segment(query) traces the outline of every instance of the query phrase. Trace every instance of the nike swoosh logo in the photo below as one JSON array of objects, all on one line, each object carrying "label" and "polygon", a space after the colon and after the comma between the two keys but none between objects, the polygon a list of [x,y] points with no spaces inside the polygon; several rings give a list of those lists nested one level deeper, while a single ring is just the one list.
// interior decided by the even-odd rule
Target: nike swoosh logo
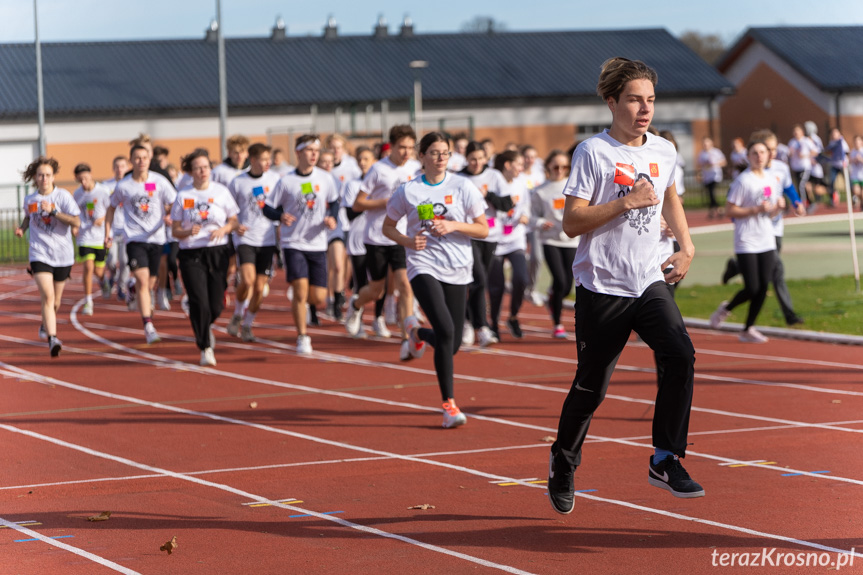
[{"label": "nike swoosh logo", "polygon": [[592,393],[593,391],[583,387],[578,383],[576,383],[574,387],[576,390],[590,392]]},{"label": "nike swoosh logo", "polygon": [[650,473],[652,474],[663,481],[667,483],[669,479],[667,472],[663,472],[662,476],[657,473],[651,468],[650,469]]}]

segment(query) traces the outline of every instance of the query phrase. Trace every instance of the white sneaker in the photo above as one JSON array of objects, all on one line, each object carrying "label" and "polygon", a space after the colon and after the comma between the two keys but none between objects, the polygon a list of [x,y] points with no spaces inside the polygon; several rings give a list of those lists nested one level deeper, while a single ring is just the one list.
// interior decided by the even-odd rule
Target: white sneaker
[{"label": "white sneaker", "polygon": [[348,302],[345,324],[346,332],[353,336],[356,336],[360,330],[362,322],[362,310],[354,308],[354,303],[358,300],[358,295],[353,295]]},{"label": "white sneaker", "polygon": [[469,346],[474,344],[476,336],[474,328],[470,322],[465,322],[463,330],[462,339],[462,345]]},{"label": "white sneaker", "polygon": [[286,293],[286,297],[289,301],[293,302],[293,288],[292,286],[288,286]]},{"label": "white sneaker", "polygon": [[136,283],[134,279],[129,279],[127,286],[126,298],[127,308],[130,311],[134,311],[138,308],[136,288]]},{"label": "white sneaker", "polygon": [[212,348],[207,348],[201,352],[200,363],[201,366],[215,366],[217,365],[213,350]]},{"label": "white sneaker", "polygon": [[739,335],[739,341],[747,343],[765,343],[770,340],[760,332],[751,326],[749,328],[743,331]]},{"label": "white sneaker", "polygon": [[296,350],[297,354],[304,355],[311,355],[313,351],[311,343],[311,338],[307,335],[301,335],[297,337]]},{"label": "white sneaker", "polygon": [[157,305],[159,310],[164,311],[171,311],[171,306],[167,289],[159,289],[157,297]]},{"label": "white sneaker", "polygon": [[226,330],[228,334],[235,337],[239,335],[242,318],[240,315],[233,315],[227,326]]},{"label": "white sneaker", "polygon": [[442,428],[451,428],[460,426],[465,424],[467,421],[466,417],[460,410],[453,399],[449,399],[447,402],[443,403],[443,419]]},{"label": "white sneaker", "polygon": [[397,301],[394,296],[388,295],[385,300],[384,307],[385,319],[387,324],[394,325],[398,325],[398,310]]},{"label": "white sneaker", "polygon": [[92,316],[94,313],[94,307],[92,301],[88,301],[90,302],[85,302],[84,306],[82,308],[82,314],[88,316]]},{"label": "white sneaker", "polygon": [[210,347],[214,349],[216,346],[216,341],[213,328],[213,325],[211,324],[208,329],[208,335]]},{"label": "white sneaker", "polygon": [[56,337],[53,337],[49,339],[48,345],[51,358],[52,357],[58,357],[62,348],[62,343],[60,339]]},{"label": "white sneaker", "polygon": [[40,324],[40,326],[38,332],[38,337],[40,340],[47,341],[48,339],[48,335],[45,329],[44,324]]},{"label": "white sneaker", "polygon": [[270,287],[268,282],[266,283],[265,283],[262,290],[262,294],[265,299],[269,294],[270,288]]},{"label": "white sneaker", "polygon": [[242,325],[240,329],[240,337],[243,342],[255,342],[256,340],[252,332],[251,326]]},{"label": "white sneaker", "polygon": [[390,338],[392,335],[391,331],[388,328],[385,320],[383,316],[378,316],[373,320],[372,327],[374,332],[376,336],[383,338]]},{"label": "white sneaker", "polygon": [[487,347],[493,344],[499,343],[498,339],[491,330],[488,326],[483,326],[478,333],[478,338],[479,346],[483,348]]},{"label": "white sneaker", "polygon": [[417,331],[420,327],[420,321],[414,316],[410,316],[405,321],[404,329],[408,336],[409,348],[409,353],[412,358],[420,359],[424,355],[427,343],[419,339]]},{"label": "white sneaker", "polygon": [[400,361],[407,361],[412,359],[410,348],[411,348],[409,340],[402,340],[400,347]]},{"label": "white sneaker", "polygon": [[720,325],[728,316],[730,312],[727,308],[728,301],[723,301],[719,306],[713,313],[710,318],[710,328],[717,329]]},{"label": "white sneaker", "polygon": [[535,306],[539,307],[543,307],[545,305],[545,301],[543,297],[539,292],[533,290],[529,292],[528,297],[529,301]]},{"label": "white sneaker", "polygon": [[414,298],[413,314],[417,319],[420,323],[425,323],[426,319],[421,310],[421,308],[417,301]]},{"label": "white sneaker", "polygon": [[146,339],[147,344],[152,344],[160,342],[161,340],[153,324],[151,323],[147,323],[144,328]]}]

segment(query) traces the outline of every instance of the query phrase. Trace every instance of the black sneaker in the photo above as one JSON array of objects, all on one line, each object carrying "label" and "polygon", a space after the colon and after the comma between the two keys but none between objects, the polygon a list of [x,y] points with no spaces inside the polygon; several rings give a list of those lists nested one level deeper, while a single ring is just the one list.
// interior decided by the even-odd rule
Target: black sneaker
[{"label": "black sneaker", "polygon": [[58,357],[62,348],[62,343],[58,338],[54,336],[50,336],[49,338],[48,344],[50,352],[50,356],[53,358]]},{"label": "black sneaker", "polygon": [[568,514],[572,512],[574,505],[574,471],[562,455],[555,456],[552,450],[549,455],[548,494],[549,500],[555,512],[562,514]]},{"label": "black sneaker", "polygon": [[507,327],[512,336],[517,339],[521,339],[523,337],[523,333],[521,329],[517,318],[509,318],[506,322]]},{"label": "black sneaker", "polygon": [[653,464],[653,458],[651,454],[649,464],[649,484],[667,490],[677,497],[682,498],[690,498],[701,497],[705,495],[703,488],[691,478],[678,459],[671,454],[657,464]]},{"label": "black sneaker", "polygon": [[790,326],[799,325],[804,323],[804,319],[798,315],[795,315],[791,317],[786,319],[786,323],[790,328]]}]

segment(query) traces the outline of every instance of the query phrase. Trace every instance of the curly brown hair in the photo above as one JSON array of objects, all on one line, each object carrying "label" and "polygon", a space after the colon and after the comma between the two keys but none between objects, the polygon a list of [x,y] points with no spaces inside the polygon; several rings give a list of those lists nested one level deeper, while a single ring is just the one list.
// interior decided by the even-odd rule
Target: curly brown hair
[{"label": "curly brown hair", "polygon": [[52,157],[48,158],[44,156],[39,156],[34,161],[29,164],[23,173],[23,181],[34,183],[36,174],[38,167],[44,165],[49,165],[55,175],[59,172],[59,163]]}]

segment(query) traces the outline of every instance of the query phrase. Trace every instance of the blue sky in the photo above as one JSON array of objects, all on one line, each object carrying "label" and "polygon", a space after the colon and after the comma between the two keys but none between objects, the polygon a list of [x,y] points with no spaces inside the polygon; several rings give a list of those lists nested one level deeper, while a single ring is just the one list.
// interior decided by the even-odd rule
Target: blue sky
[{"label": "blue sky", "polygon": [[[384,0],[363,3],[355,0],[327,0],[311,3],[287,2],[283,0],[221,0],[224,31],[227,37],[268,36],[278,14],[286,21],[289,35],[319,35],[330,14],[336,19],[340,34],[369,34],[380,15],[384,15],[394,33],[407,13],[411,16],[417,33],[455,32],[476,16],[490,16],[513,31],[644,28],[663,27],[675,34],[688,30],[718,34],[729,44],[749,26],[798,25],[863,25],[863,0],[831,0],[824,4],[810,0],[724,0],[718,3],[693,0],[664,0],[652,3],[630,0],[608,2],[575,0],[533,0],[466,3],[455,0],[443,0],[409,3]],[[38,0],[41,41],[91,41],[201,37],[215,13],[215,0],[151,0],[143,2],[128,0]],[[0,42],[33,42],[33,0],[0,0]]]}]

